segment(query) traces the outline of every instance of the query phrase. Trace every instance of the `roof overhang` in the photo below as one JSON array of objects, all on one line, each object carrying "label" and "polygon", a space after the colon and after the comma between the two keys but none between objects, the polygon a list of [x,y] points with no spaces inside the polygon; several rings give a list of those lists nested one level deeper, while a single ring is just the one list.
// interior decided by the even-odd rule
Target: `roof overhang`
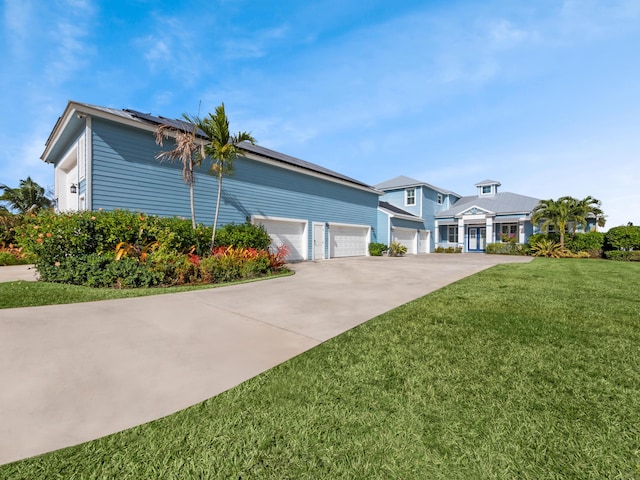
[{"label": "roof overhang", "polygon": [[418,217],[411,215],[407,215],[396,213],[384,208],[379,206],[378,209],[380,211],[387,215],[391,218],[396,218],[410,221],[414,221],[419,223],[423,223],[424,219],[420,217]]}]

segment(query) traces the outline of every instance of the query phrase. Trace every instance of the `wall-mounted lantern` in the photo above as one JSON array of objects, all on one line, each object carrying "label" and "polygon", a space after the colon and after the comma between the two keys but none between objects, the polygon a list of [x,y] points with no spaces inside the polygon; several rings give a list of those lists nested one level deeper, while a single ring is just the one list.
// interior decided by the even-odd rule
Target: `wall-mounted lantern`
[{"label": "wall-mounted lantern", "polygon": [[70,186],[70,193],[72,194],[76,194],[77,192],[77,184],[73,184],[73,182]]}]

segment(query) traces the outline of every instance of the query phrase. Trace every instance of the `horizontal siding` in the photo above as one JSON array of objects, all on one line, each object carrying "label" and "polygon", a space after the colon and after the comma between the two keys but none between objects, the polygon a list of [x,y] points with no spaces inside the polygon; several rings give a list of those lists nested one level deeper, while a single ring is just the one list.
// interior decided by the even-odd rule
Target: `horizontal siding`
[{"label": "horizontal siding", "polygon": [[[253,215],[306,219],[310,222],[334,222],[375,226],[379,195],[253,160],[241,157],[234,162],[234,175],[224,177],[218,224],[241,223]],[[133,129],[95,118],[93,125],[93,208],[134,210],[162,216],[176,216],[190,218],[189,186],[182,181],[181,163],[161,162],[154,158],[161,148],[155,144],[153,133]],[[217,190],[217,178],[206,174],[207,165],[196,172],[195,195],[197,221],[210,225],[214,219]],[[172,148],[168,139],[164,149]]]},{"label": "horizontal siding", "polygon": [[377,227],[375,230],[375,239],[371,240],[379,243],[390,244],[389,237],[389,215],[379,210],[378,209],[377,218]]}]

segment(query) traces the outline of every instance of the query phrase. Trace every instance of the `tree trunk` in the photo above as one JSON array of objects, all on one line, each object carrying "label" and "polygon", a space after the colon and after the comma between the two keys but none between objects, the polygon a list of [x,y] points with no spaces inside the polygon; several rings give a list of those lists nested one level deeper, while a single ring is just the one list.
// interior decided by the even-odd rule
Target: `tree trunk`
[{"label": "tree trunk", "polygon": [[218,178],[219,182],[218,183],[218,188],[217,197],[216,208],[213,226],[211,242],[210,249],[213,250],[214,246],[216,230],[218,219],[219,210],[221,197],[222,183],[222,172],[220,171]]},{"label": "tree trunk", "polygon": [[195,231],[196,227],[195,204],[194,199],[194,185],[193,180],[190,184],[190,201],[191,211],[192,227]]}]

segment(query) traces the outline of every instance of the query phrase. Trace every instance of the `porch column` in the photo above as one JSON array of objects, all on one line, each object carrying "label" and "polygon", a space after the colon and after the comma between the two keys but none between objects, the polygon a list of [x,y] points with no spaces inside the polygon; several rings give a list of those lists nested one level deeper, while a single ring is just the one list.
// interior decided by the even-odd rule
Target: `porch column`
[{"label": "porch column", "polygon": [[458,221],[458,244],[462,246],[463,252],[466,251],[465,232],[464,225],[464,221],[461,217]]},{"label": "porch column", "polygon": [[518,223],[518,243],[523,244],[525,243],[525,234],[524,221],[520,220]]},{"label": "porch column", "polygon": [[434,239],[436,247],[440,241],[439,230],[439,223],[437,219],[435,222],[435,234]]},{"label": "porch column", "polygon": [[493,218],[491,217],[486,217],[486,243],[494,243],[495,241],[493,237]]}]

